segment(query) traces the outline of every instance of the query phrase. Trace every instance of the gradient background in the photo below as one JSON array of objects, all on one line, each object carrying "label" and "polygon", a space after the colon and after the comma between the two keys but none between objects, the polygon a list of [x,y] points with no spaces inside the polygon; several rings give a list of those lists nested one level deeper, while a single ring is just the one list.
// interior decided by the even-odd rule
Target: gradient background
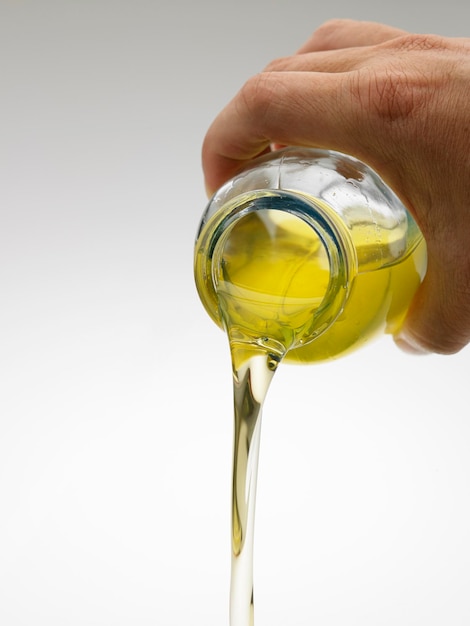
[{"label": "gradient background", "polygon": [[[293,52],[326,18],[351,17],[381,21],[415,31],[468,36],[468,7],[460,0],[435,5],[423,0],[309,2],[305,0],[174,1],[154,0],[0,0],[0,290],[0,623],[5,626],[171,626],[228,624],[230,487],[232,420],[230,366],[225,338],[204,313],[193,286],[192,255],[195,232],[206,201],[200,167],[200,146],[208,124],[244,81],[273,58]],[[367,626],[467,626],[470,622],[470,423],[468,405],[470,350],[451,357],[410,357],[399,352],[388,337],[337,363],[302,368],[284,367],[278,372],[265,408],[258,494],[255,576],[256,626],[356,625]]]}]

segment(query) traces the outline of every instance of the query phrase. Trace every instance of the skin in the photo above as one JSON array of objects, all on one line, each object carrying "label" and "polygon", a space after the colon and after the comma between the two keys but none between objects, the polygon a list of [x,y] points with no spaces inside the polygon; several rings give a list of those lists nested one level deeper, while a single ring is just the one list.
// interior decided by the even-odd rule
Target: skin
[{"label": "skin", "polygon": [[348,153],[366,162],[379,173],[413,214],[425,237],[428,249],[428,270],[396,341],[402,349],[417,353],[456,353],[470,342],[470,39],[413,34],[381,24],[348,20],[333,20],[322,25],[294,55],[273,61],[260,73],[248,80],[212,123],[203,142],[202,161],[207,190],[209,195],[256,156],[286,144],[326,148]]}]

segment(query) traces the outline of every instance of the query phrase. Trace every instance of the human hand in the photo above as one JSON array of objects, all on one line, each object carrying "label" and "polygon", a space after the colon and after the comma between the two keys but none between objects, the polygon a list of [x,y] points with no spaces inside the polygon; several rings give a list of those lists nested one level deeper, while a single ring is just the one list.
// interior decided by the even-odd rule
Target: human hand
[{"label": "human hand", "polygon": [[348,20],[333,20],[320,27],[295,55],[273,61],[264,71],[249,79],[209,128],[203,146],[202,157],[207,190],[212,192],[233,175],[248,161],[262,153],[283,145],[313,146],[349,153],[367,163],[378,172],[413,214],[428,244],[428,272],[416,295],[396,342],[403,349],[418,352],[456,353],[470,341],[470,39],[411,34],[386,25]]}]

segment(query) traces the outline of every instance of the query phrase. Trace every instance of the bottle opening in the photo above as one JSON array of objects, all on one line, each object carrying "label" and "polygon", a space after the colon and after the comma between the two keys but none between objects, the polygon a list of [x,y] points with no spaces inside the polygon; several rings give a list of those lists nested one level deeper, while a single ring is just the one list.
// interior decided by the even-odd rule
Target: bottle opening
[{"label": "bottle opening", "polygon": [[280,343],[288,349],[295,343],[306,339],[316,312],[320,307],[327,293],[330,279],[330,268],[329,255],[321,238],[304,220],[287,212],[273,209],[262,209],[248,213],[233,223],[219,242],[216,253],[217,262],[213,264],[213,281],[218,298],[221,315],[227,327],[245,331],[248,336]]},{"label": "bottle opening", "polygon": [[340,312],[347,293],[348,265],[342,238],[322,206],[301,195],[282,191],[259,191],[250,193],[216,215],[206,227],[206,240],[203,232],[199,245],[200,262],[196,264],[204,279],[204,288],[200,294],[213,318],[232,335],[262,345],[280,354],[311,341],[334,321]]}]

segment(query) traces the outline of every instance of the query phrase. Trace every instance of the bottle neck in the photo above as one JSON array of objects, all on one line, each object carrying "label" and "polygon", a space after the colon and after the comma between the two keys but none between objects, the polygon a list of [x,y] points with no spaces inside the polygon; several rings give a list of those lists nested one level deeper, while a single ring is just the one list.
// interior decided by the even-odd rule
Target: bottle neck
[{"label": "bottle neck", "polygon": [[246,337],[246,341],[280,346],[285,351],[307,344],[333,324],[342,310],[349,293],[349,287],[357,266],[354,249],[347,229],[332,210],[323,202],[302,194],[275,190],[261,190],[247,193],[237,197],[211,218],[202,230],[196,244],[196,282],[202,300],[211,317],[230,334]]}]

